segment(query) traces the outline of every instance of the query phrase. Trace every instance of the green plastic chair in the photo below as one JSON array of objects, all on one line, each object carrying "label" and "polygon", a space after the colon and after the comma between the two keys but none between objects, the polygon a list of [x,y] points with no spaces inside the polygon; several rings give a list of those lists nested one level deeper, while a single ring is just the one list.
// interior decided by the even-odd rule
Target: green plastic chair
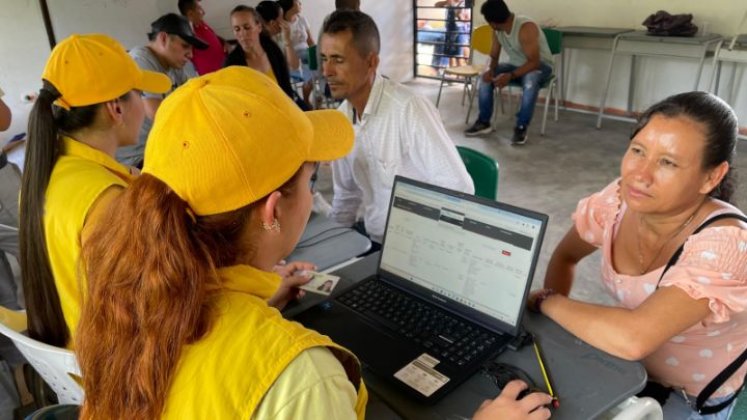
[{"label": "green plastic chair", "polygon": [[462,146],[457,146],[457,149],[464,164],[473,181],[475,189],[475,195],[481,197],[496,200],[499,174],[499,164],[492,158],[478,151]]},{"label": "green plastic chair", "polygon": [[319,69],[318,65],[317,56],[317,45],[314,45],[307,48],[308,55],[309,69],[313,71],[317,71]]},{"label": "green plastic chair", "polygon": [[[545,132],[547,115],[549,108],[550,101],[554,96],[554,121],[558,121],[558,112],[559,102],[557,88],[557,76],[554,72],[541,86],[542,89],[549,89],[545,98],[544,110],[540,134],[544,136]],[[562,52],[562,32],[556,30],[551,28],[542,28],[550,50],[553,56],[556,56]],[[513,80],[508,84],[509,92],[509,109],[513,109],[511,103],[511,87],[523,88],[520,80]]]}]

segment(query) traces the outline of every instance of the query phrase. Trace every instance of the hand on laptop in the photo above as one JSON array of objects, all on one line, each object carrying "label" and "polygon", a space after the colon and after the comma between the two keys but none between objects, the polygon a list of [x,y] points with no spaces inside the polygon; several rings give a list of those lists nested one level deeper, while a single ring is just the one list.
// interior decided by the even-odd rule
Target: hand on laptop
[{"label": "hand on laptop", "polygon": [[280,286],[274,295],[268,299],[268,305],[275,307],[281,311],[289,301],[303,296],[305,292],[298,288],[308,282],[313,278],[305,271],[310,270],[316,270],[316,266],[312,263],[308,262],[295,261],[287,264],[283,261],[273,267],[273,271],[282,277],[282,281]]},{"label": "hand on laptop", "polygon": [[519,393],[527,388],[527,384],[519,380],[515,380],[508,383],[502,391],[500,395],[493,400],[486,400],[480,407],[473,416],[473,420],[491,420],[495,419],[508,420],[537,420],[550,418],[551,412],[546,406],[550,404],[552,399],[550,396],[544,393],[532,393],[527,395],[521,399],[517,400]]}]

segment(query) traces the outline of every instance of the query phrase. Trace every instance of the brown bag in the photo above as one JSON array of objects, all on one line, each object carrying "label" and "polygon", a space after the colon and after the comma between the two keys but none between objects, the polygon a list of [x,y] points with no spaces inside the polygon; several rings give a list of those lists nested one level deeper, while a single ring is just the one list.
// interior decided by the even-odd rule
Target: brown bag
[{"label": "brown bag", "polygon": [[648,33],[652,35],[661,36],[681,36],[690,37],[695,35],[698,31],[698,27],[692,23],[693,14],[681,14],[673,15],[665,11],[659,11],[645,18],[642,24],[648,28]]}]

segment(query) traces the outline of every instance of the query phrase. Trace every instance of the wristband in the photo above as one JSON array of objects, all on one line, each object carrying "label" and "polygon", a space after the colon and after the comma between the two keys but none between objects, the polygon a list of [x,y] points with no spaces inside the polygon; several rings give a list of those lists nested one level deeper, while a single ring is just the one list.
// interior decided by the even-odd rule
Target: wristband
[{"label": "wristband", "polygon": [[541,313],[541,306],[544,301],[550,296],[556,294],[555,290],[547,288],[549,289],[542,289],[538,294],[535,299],[534,303],[532,307],[533,312]]}]

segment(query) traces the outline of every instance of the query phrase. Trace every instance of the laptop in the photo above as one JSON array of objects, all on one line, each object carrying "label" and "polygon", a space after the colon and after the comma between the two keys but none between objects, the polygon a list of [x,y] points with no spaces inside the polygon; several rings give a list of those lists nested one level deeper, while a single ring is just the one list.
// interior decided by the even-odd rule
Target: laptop
[{"label": "laptop", "polygon": [[397,176],[394,182],[383,243],[376,274],[353,285],[336,296],[306,310],[294,317],[300,323],[325,335],[354,352],[371,372],[390,381],[392,385],[419,402],[434,403],[475,373],[485,361],[495,357],[520,331],[522,317],[548,219],[544,214]]}]

